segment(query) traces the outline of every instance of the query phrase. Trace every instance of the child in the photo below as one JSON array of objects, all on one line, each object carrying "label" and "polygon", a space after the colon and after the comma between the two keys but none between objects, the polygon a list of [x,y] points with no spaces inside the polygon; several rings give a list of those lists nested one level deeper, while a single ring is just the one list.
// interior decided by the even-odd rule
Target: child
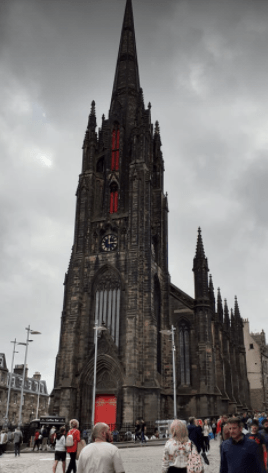
[{"label": "child", "polygon": [[60,428],[59,432],[57,432],[56,436],[55,457],[55,461],[53,465],[53,473],[57,472],[56,471],[57,465],[59,461],[62,461],[62,465],[63,473],[65,473],[66,459],[65,437],[65,434],[66,430],[64,426]]}]

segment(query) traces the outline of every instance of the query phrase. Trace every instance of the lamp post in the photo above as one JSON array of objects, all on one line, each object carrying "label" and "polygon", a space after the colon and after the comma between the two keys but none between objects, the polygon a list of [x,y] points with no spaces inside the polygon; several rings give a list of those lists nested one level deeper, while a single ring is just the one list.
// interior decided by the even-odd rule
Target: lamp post
[{"label": "lamp post", "polygon": [[30,340],[29,337],[30,334],[33,335],[41,334],[41,332],[30,330],[30,325],[26,328],[27,334],[26,343],[18,343],[18,345],[24,345],[25,347],[25,355],[23,371],[23,376],[21,388],[21,397],[20,401],[19,418],[19,426],[23,425],[22,424],[22,413],[23,395],[24,391],[25,375],[26,366],[28,349],[29,342],[31,342],[34,340]]},{"label": "lamp post", "polygon": [[176,374],[175,355],[176,350],[175,343],[175,333],[176,329],[172,324],[171,329],[172,330],[161,330],[160,333],[167,335],[172,335],[172,350],[173,370],[173,386],[174,406],[174,419],[178,418],[177,417],[177,409],[176,390]]},{"label": "lamp post", "polygon": [[94,339],[95,337],[95,347],[94,366],[93,386],[92,403],[92,408],[91,427],[91,431],[92,431],[94,424],[95,410],[95,406],[96,386],[96,381],[97,361],[97,355],[98,335],[98,331],[100,331],[107,330],[103,323],[101,326],[98,326],[97,322],[95,322],[94,331],[95,329]]},{"label": "lamp post", "polygon": [[36,419],[40,418],[38,416],[39,407],[40,391],[40,381],[42,380],[38,380],[38,396],[37,400],[36,415]]},{"label": "lamp post", "polygon": [[19,353],[16,351],[15,352],[16,345],[17,343],[15,338],[15,340],[10,342],[14,344],[13,348],[12,357],[10,376],[9,379],[8,393],[7,402],[6,414],[4,420],[4,424],[6,428],[8,424],[8,418],[9,408],[11,389],[12,382],[13,366],[15,353]]}]

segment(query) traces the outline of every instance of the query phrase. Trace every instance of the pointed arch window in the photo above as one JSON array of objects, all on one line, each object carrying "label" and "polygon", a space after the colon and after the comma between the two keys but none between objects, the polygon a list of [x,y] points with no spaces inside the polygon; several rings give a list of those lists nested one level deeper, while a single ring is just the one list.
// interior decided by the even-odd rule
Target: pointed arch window
[{"label": "pointed arch window", "polygon": [[184,322],[180,323],[179,332],[180,354],[180,369],[181,381],[181,385],[190,385],[190,335],[189,326]]},{"label": "pointed arch window", "polygon": [[110,187],[110,213],[116,213],[118,210],[118,187],[116,183],[112,183]]},{"label": "pointed arch window", "polygon": [[120,281],[119,277],[115,274],[111,272],[106,272],[100,278],[96,286],[95,297],[95,322],[98,326],[104,323],[109,331],[112,338],[117,346],[119,346],[120,312]]},{"label": "pointed arch window", "polygon": [[114,171],[118,171],[119,169],[119,148],[120,136],[120,132],[118,128],[116,128],[113,130],[112,137],[112,147],[111,166],[111,170]]}]

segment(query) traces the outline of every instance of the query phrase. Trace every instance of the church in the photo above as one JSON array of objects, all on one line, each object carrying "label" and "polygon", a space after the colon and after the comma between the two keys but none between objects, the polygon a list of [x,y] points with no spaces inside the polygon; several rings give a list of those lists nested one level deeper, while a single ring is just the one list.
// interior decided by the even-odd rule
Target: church
[{"label": "church", "polygon": [[222,302],[220,289],[215,296],[204,248],[201,229],[198,230],[196,251],[193,262],[194,284],[194,299],[171,283],[168,267],[168,201],[164,191],[164,170],[159,123],[152,124],[151,105],[145,106],[140,81],[135,36],[132,0],[127,0],[122,28],[109,112],[107,119],[103,114],[101,126],[96,133],[95,101],[92,102],[82,151],[82,168],[78,183],[74,239],[69,266],[65,277],[59,348],[56,360],[54,388],[51,394],[50,414],[79,419],[81,428],[91,425],[95,350],[94,338],[97,330],[98,344],[96,374],[95,421],[105,421],[111,424],[134,424],[137,419],[144,418],[146,422],[173,418],[173,381],[172,346],[170,338],[162,332],[174,327],[177,418],[186,419],[191,415],[202,418],[245,411],[250,408],[250,401],[243,333],[243,322],[236,297],[230,313],[226,301]]}]

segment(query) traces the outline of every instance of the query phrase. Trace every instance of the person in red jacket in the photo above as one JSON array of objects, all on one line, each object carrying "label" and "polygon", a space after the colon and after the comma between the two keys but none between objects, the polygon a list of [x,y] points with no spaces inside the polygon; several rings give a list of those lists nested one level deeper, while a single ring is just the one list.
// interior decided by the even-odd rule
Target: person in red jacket
[{"label": "person in red jacket", "polygon": [[79,424],[79,423],[76,419],[72,419],[69,424],[70,428],[70,429],[67,434],[67,439],[69,435],[72,435],[73,439],[73,445],[66,448],[66,449],[70,456],[70,460],[66,473],[71,473],[72,470],[75,473],[76,473],[76,459],[77,445],[79,441],[80,443],[80,431],[78,430]]}]

